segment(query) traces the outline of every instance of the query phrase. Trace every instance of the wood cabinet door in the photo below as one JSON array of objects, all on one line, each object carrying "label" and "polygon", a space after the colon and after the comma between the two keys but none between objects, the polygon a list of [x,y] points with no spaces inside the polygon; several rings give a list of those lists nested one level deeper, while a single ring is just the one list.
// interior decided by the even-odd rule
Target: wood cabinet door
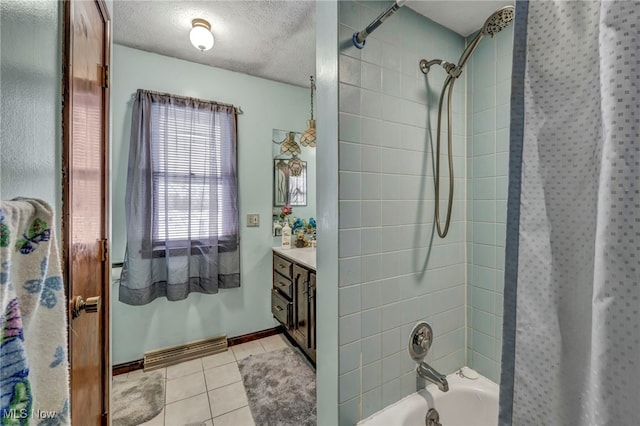
[{"label": "wood cabinet door", "polygon": [[306,349],[308,346],[308,295],[309,271],[306,269],[294,264],[293,271],[295,298],[294,304],[295,314],[295,325],[294,336],[301,346]]},{"label": "wood cabinet door", "polygon": [[[63,176],[63,255],[67,294],[70,305],[69,324],[69,354],[71,378],[71,417],[73,425],[108,425],[110,369],[109,356],[109,268],[107,250],[108,222],[108,116],[109,94],[108,84],[109,48],[109,17],[104,1],[66,0],[64,4],[64,33]],[[83,307],[80,298],[88,303]]]},{"label": "wood cabinet door", "polygon": [[316,272],[311,272],[309,276],[309,286],[308,309],[308,324],[309,346],[309,352],[311,357],[315,362],[316,358],[316,303],[315,299],[316,291]]}]

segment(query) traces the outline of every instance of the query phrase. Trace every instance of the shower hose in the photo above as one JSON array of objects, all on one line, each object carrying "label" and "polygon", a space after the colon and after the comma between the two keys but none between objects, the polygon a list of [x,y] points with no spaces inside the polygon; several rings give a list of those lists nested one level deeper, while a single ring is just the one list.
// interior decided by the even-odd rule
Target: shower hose
[{"label": "shower hose", "polygon": [[[436,160],[434,184],[435,188],[435,216],[437,231],[440,238],[446,237],[450,224],[451,219],[454,185],[453,155],[452,152],[452,120],[451,115],[452,94],[455,81],[455,78],[447,75],[439,101],[437,131]],[[440,217],[440,164],[441,142],[441,127],[442,111],[445,92],[447,92],[447,128],[448,150],[449,184],[448,204],[444,229],[442,229]]]}]

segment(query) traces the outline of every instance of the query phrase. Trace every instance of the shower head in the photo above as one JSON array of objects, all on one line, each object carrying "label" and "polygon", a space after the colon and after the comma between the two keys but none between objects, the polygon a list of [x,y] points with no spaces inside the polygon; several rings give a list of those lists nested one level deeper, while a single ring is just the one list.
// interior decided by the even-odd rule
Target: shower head
[{"label": "shower head", "polygon": [[488,17],[480,31],[469,44],[462,54],[455,69],[456,78],[461,73],[462,68],[470,57],[474,52],[482,38],[487,35],[490,35],[491,37],[502,30],[509,25],[514,18],[514,6],[504,6],[496,11]]},{"label": "shower head", "polygon": [[485,22],[480,32],[484,35],[488,35],[492,36],[507,27],[509,23],[513,22],[514,16],[514,6],[506,6],[499,9],[492,14]]}]

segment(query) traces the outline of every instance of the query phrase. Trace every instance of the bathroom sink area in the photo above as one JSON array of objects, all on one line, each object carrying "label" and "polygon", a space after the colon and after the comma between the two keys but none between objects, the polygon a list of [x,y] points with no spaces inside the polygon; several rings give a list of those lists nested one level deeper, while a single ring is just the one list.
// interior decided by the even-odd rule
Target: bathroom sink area
[{"label": "bathroom sink area", "polygon": [[283,249],[280,247],[274,247],[273,251],[281,255],[289,258],[293,260],[297,263],[314,270],[316,269],[316,248],[299,248]]},{"label": "bathroom sink area", "polygon": [[315,365],[316,357],[316,335],[315,331],[316,317],[316,305],[315,301],[316,285],[316,248],[298,248],[284,249],[280,247],[273,247],[273,261],[271,307],[274,318],[283,326],[286,333],[291,337]]}]

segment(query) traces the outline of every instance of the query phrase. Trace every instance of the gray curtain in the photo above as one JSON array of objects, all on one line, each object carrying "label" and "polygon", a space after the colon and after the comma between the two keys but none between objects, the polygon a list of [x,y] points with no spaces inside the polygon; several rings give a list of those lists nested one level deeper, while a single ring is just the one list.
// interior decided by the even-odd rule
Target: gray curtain
[{"label": "gray curtain", "polygon": [[234,106],[153,92],[138,89],[133,107],[127,183],[125,204],[126,208],[127,249],[120,283],[119,300],[130,305],[145,305],[159,296],[172,301],[185,299],[190,292],[213,294],[220,288],[240,287],[237,180],[236,115]]},{"label": "gray curtain", "polygon": [[500,399],[500,425],[639,425],[640,341],[640,86],[640,3],[621,1],[518,1],[516,6],[511,123],[510,174],[505,276],[503,345]]}]

